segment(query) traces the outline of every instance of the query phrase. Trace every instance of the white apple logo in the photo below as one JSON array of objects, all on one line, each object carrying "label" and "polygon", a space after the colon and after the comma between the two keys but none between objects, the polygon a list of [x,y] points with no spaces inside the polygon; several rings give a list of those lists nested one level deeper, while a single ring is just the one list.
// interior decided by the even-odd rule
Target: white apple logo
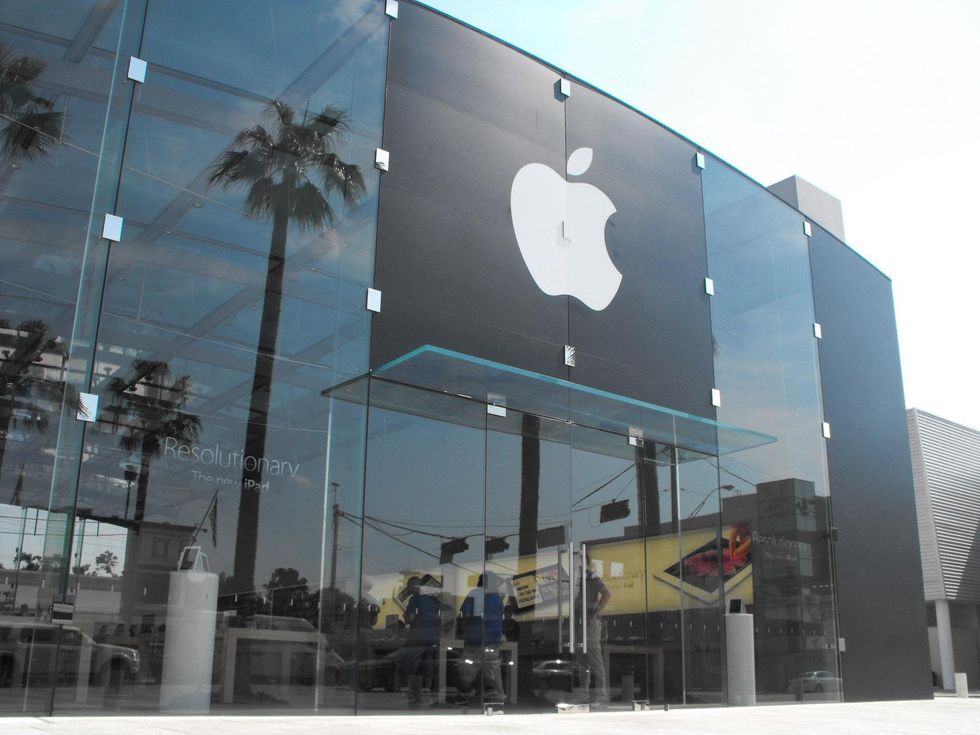
[{"label": "white apple logo", "polygon": [[[605,309],[618,292],[622,276],[609,257],[604,236],[606,221],[617,209],[601,190],[589,184],[569,182],[550,167],[540,163],[531,163],[522,167],[515,176],[511,191],[511,211],[514,230],[521,253],[532,277],[540,289],[548,295],[569,295],[579,299],[590,308],[597,311]],[[579,148],[568,157],[567,175],[578,176],[585,172],[592,163],[592,148]]]}]

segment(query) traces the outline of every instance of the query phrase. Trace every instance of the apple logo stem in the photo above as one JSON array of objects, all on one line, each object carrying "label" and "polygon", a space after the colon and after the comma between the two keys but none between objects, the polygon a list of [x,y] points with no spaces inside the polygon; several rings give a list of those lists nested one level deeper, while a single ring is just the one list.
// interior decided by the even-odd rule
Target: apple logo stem
[{"label": "apple logo stem", "polygon": [[[545,294],[574,296],[596,312],[605,309],[616,295],[623,277],[609,257],[604,237],[606,221],[617,210],[605,193],[590,184],[569,182],[549,166],[539,163],[531,163],[522,167],[515,176],[511,191],[511,210],[513,226],[521,254],[535,283]],[[593,156],[592,148],[578,148],[569,156],[566,169],[568,176],[580,176],[590,168]]]}]

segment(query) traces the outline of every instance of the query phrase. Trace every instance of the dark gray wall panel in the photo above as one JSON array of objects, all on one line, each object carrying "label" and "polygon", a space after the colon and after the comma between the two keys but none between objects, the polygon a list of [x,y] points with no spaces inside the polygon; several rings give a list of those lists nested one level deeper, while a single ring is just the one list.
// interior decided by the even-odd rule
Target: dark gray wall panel
[{"label": "dark gray wall panel", "polygon": [[914,495],[896,331],[890,281],[851,250],[815,225],[810,247],[816,318],[824,329],[819,348],[825,417],[833,429],[827,448],[834,522],[840,533],[836,548],[840,634],[846,639],[846,652],[841,655],[846,701],[932,697],[932,689]]},{"label": "dark gray wall panel", "polygon": [[392,24],[384,144],[391,154],[390,172],[383,174],[375,282],[384,295],[383,311],[375,318],[372,333],[372,368],[421,345],[430,344],[564,378],[568,377],[562,359],[568,324],[568,297],[547,295],[537,288],[522,258],[511,223],[510,198],[513,177],[522,166],[534,160],[562,170],[565,158],[564,105],[554,94],[555,72],[512,49],[439,15],[407,3],[402,5],[398,21]]},{"label": "dark gray wall panel", "polygon": [[[610,198],[617,210],[609,219],[605,234],[609,256],[624,278],[618,292],[607,308],[597,313],[575,299],[570,300],[569,339],[579,352],[582,366],[592,357],[629,367],[628,374],[645,373],[649,376],[641,382],[630,380],[630,395],[678,410],[715,418],[709,392],[714,385],[710,315],[702,280],[708,273],[700,176],[695,164],[695,147],[635,112],[582,85],[573,84],[571,97],[566,102],[567,149],[592,148],[593,161],[586,173],[568,179],[594,185]],[[616,385],[622,371],[590,369],[588,377],[578,368],[572,371],[574,380],[609,382],[598,386],[623,393]],[[672,388],[682,382],[692,390]]]}]

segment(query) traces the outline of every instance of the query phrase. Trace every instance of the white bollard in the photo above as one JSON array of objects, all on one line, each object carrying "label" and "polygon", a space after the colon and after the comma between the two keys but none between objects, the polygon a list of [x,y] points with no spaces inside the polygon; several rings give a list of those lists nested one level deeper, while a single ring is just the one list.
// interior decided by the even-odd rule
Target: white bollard
[{"label": "white bollard", "polygon": [[957,697],[968,698],[968,694],[967,673],[955,673],[954,677],[955,681],[955,691]]}]

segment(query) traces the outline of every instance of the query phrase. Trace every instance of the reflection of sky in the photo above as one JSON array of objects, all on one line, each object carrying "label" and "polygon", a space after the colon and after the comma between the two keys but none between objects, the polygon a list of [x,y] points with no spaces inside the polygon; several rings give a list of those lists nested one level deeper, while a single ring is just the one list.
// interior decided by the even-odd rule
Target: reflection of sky
[{"label": "reflection of sky", "polygon": [[249,90],[266,97],[275,97],[341,36],[351,24],[370,11],[380,12],[374,0],[347,0],[325,3],[320,0],[294,0],[284,3],[273,0],[215,0],[205,3],[178,3],[156,0],[150,3],[146,21],[147,30],[142,53],[154,62],[188,73],[205,76],[220,83]]},{"label": "reflection of sky", "polygon": [[[62,537],[64,530],[63,518],[59,516],[58,521],[49,524],[47,511],[31,508],[26,508],[0,503],[0,562],[3,566],[3,572],[15,569],[14,557],[18,549],[28,554],[42,556],[46,537],[50,534],[52,539]],[[72,553],[72,566],[90,564],[92,572],[96,570],[95,557],[106,550],[112,550],[120,559],[114,571],[119,575],[124,567],[126,532],[124,528],[110,524],[91,521],[80,522],[76,524],[76,538]]]},{"label": "reflection of sky", "polygon": [[[801,215],[719,162],[713,161],[702,173],[705,200],[709,269],[718,289],[711,302],[713,331],[717,346],[715,361],[716,384],[722,390],[723,402],[717,413],[720,421],[744,426],[776,436],[778,443],[726,456],[721,464],[752,482],[797,477],[815,482],[820,494],[827,491],[823,441],[819,432],[822,415],[815,343],[812,330],[813,314],[808,250]],[[722,473],[721,483],[733,482],[733,477]]]}]

